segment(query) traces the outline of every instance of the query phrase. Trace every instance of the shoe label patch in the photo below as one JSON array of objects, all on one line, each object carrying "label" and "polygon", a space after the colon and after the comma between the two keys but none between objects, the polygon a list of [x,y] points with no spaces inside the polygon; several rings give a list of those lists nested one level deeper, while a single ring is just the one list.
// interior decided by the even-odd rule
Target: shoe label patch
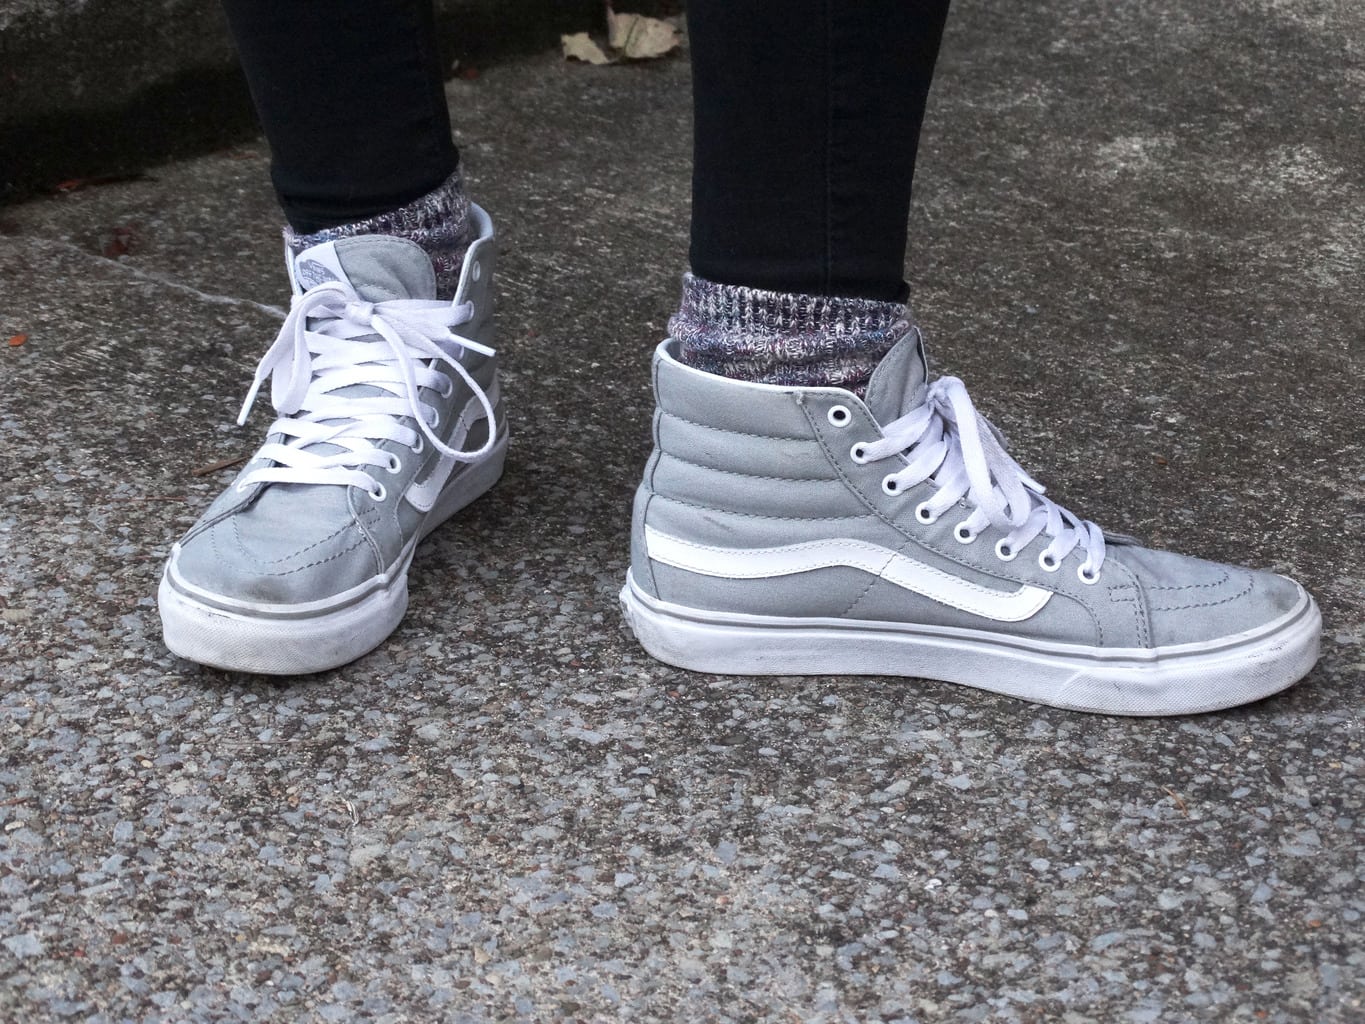
[{"label": "shoe label patch", "polygon": [[1053,593],[1026,584],[1013,591],[997,590],[974,583],[881,546],[849,538],[836,538],[769,548],[727,548],[699,544],[668,535],[646,525],[645,538],[648,556],[656,561],[697,574],[730,579],[763,579],[840,566],[862,570],[901,588],[968,613],[1001,622],[1019,622],[1031,618],[1045,606]]},{"label": "shoe label patch", "polygon": [[333,242],[324,242],[309,248],[288,261],[291,277],[297,293],[301,294],[318,285],[331,281],[350,283],[342,267]]}]

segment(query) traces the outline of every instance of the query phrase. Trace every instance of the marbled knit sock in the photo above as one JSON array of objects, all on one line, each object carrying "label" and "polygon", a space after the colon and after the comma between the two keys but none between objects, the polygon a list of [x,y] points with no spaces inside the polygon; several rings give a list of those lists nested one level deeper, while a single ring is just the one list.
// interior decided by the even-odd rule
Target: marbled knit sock
[{"label": "marbled knit sock", "polygon": [[863,299],[801,295],[719,284],[688,274],[684,277],[681,307],[668,323],[670,336],[680,342],[680,361],[700,370],[735,379],[788,386],[841,386],[861,396],[876,365],[911,326],[910,312],[904,304]]},{"label": "marbled knit sock", "polygon": [[457,288],[465,254],[473,240],[468,199],[458,170],[435,190],[395,210],[352,223],[305,235],[296,234],[288,225],[284,230],[286,243],[295,255],[314,245],[358,235],[377,234],[399,236],[415,242],[427,252],[435,271],[438,299],[452,300]]}]

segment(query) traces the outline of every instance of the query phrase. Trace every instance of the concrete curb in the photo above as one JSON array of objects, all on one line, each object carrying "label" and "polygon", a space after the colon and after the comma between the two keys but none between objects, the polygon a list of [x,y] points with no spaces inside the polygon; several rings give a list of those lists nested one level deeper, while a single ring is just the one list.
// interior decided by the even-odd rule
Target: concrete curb
[{"label": "concrete curb", "polygon": [[[258,129],[219,4],[192,0],[166,0],[155,5],[129,4],[121,0],[0,0],[0,204],[55,187],[67,179],[129,175],[165,159],[196,154],[256,135]],[[560,33],[592,27],[602,21],[602,0],[435,0],[442,42],[447,58],[476,63],[553,46]]]}]

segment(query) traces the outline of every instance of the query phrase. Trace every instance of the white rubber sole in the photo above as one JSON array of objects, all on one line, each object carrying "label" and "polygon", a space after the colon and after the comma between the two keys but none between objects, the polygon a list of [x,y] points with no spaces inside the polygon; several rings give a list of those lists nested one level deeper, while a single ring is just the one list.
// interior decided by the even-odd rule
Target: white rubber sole
[{"label": "white rubber sole", "polygon": [[373,650],[396,629],[408,605],[407,573],[418,543],[446,520],[490,489],[502,475],[507,445],[505,434],[488,458],[453,478],[424,520],[421,528],[389,570],[346,592],[308,605],[262,605],[225,599],[201,590],[179,577],[175,565],[180,546],[174,546],[157,592],[165,645],[180,657],[223,670],[278,675],[303,675],[339,667]]},{"label": "white rubber sole", "polygon": [[655,599],[643,592],[629,573],[620,597],[626,621],[647,653],[670,665],[699,672],[736,675],[890,675],[947,681],[1070,710],[1133,716],[1194,714],[1242,705],[1276,693],[1304,677],[1318,658],[1322,618],[1312,598],[1300,588],[1300,601],[1292,611],[1258,629],[1208,642],[1147,650],[1092,648],[1019,638],[1002,633],[898,623],[771,617],[698,610]]}]

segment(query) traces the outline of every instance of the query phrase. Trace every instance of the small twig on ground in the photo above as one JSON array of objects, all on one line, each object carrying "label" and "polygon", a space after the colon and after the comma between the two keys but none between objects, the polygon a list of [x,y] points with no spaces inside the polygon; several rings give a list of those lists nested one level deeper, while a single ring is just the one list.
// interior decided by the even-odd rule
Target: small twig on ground
[{"label": "small twig on ground", "polygon": [[192,476],[199,477],[209,475],[240,464],[248,460],[249,455],[241,455],[235,457],[219,460],[192,470]]},{"label": "small twig on ground", "polygon": [[1177,809],[1185,816],[1189,816],[1188,807],[1181,797],[1175,791],[1168,787],[1162,786],[1163,790],[1172,800]]}]

